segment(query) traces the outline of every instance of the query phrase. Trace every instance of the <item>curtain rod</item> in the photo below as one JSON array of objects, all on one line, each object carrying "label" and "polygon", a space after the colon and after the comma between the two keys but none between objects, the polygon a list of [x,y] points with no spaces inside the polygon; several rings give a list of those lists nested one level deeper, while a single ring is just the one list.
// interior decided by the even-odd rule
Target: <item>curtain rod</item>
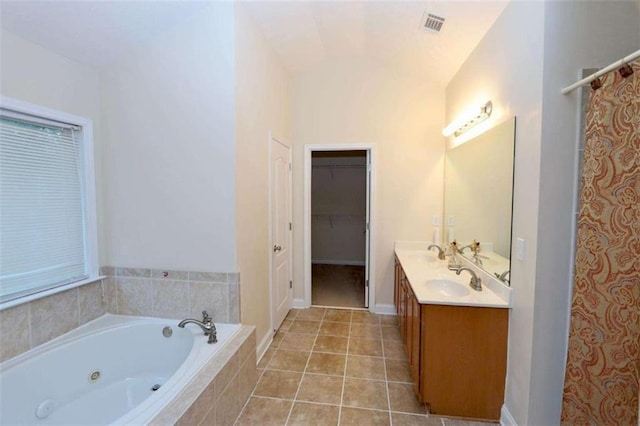
[{"label": "curtain rod", "polygon": [[638,50],[623,58],[587,77],[573,84],[562,89],[562,94],[567,94],[580,87],[589,83],[593,81],[599,77],[634,60],[640,58],[640,50]]}]

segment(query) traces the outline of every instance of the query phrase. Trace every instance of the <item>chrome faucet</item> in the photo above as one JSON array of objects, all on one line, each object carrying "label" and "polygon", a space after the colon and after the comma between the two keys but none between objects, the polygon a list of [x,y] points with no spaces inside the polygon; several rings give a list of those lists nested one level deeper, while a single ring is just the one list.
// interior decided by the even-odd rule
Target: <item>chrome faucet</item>
[{"label": "chrome faucet", "polygon": [[194,324],[199,326],[203,331],[205,336],[208,336],[208,344],[217,343],[217,331],[214,323],[213,323],[211,318],[206,311],[202,311],[203,319],[204,320],[200,321],[195,319],[186,319],[181,321],[178,325],[178,327],[183,328],[188,324]]},{"label": "chrome faucet", "polygon": [[[500,274],[496,273],[493,274],[497,277],[497,278],[504,282],[509,283],[510,283],[510,270],[507,270]],[[509,276],[509,278],[506,277]]]},{"label": "chrome faucet", "polygon": [[458,268],[448,268],[451,270],[455,271],[456,275],[460,275],[461,271],[465,270],[469,272],[472,276],[470,281],[469,284],[471,288],[477,291],[482,291],[482,282],[481,280],[472,269],[464,267],[460,267]]},{"label": "chrome faucet", "polygon": [[436,248],[438,251],[438,259],[443,260],[445,260],[445,252],[439,245],[435,244],[432,244],[427,247],[427,250],[431,250],[432,248]]},{"label": "chrome faucet", "polygon": [[455,269],[461,267],[460,262],[457,256],[457,255],[462,253],[460,249],[459,249],[456,241],[454,240],[449,244],[449,248],[450,254],[446,255],[451,257],[448,264],[448,268],[451,269]]}]

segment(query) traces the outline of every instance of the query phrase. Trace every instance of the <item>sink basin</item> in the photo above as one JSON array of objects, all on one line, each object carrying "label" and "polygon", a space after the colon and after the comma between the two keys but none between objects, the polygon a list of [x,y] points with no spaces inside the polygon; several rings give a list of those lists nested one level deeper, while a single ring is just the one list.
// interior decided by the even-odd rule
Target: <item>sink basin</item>
[{"label": "sink basin", "polygon": [[411,261],[416,261],[424,263],[431,263],[436,261],[437,257],[428,253],[419,252],[417,253],[412,253],[408,255],[408,259]]},{"label": "sink basin", "polygon": [[469,288],[466,286],[457,282],[445,279],[431,279],[426,281],[426,286],[432,290],[446,296],[451,297],[462,297],[468,295],[470,292]]}]

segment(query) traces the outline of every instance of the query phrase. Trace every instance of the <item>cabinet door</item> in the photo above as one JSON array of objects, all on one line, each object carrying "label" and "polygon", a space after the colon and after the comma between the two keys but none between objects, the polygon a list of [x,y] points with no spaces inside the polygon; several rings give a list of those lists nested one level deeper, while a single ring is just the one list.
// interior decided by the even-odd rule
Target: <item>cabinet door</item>
[{"label": "cabinet door", "polygon": [[398,313],[398,304],[399,298],[398,298],[400,283],[400,273],[401,267],[399,261],[397,257],[395,257],[394,280],[394,304],[396,309],[396,313]]},{"label": "cabinet door", "polygon": [[406,298],[406,305],[405,322],[406,332],[405,349],[408,361],[411,365],[412,360],[411,355],[413,351],[414,342],[412,338],[413,334],[413,329],[414,325],[412,319],[414,307],[413,301],[415,298],[411,289],[407,281]]},{"label": "cabinet door", "polygon": [[401,273],[399,289],[398,300],[398,315],[397,317],[401,335],[406,344],[406,280],[403,273]]}]

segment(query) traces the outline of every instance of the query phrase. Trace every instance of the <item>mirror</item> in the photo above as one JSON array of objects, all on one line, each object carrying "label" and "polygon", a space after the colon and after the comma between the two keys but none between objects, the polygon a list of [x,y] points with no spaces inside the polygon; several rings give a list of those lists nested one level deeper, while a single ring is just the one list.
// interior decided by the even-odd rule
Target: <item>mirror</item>
[{"label": "mirror", "polygon": [[[475,256],[470,248],[464,249],[463,254],[492,275],[498,276],[510,270],[511,234],[513,187],[513,170],[515,146],[515,117],[506,121],[466,142],[447,151],[445,162],[444,217],[444,229],[445,243],[456,240],[461,248],[470,245],[474,240],[480,243],[480,250]],[[508,285],[508,274],[503,281]]]}]

